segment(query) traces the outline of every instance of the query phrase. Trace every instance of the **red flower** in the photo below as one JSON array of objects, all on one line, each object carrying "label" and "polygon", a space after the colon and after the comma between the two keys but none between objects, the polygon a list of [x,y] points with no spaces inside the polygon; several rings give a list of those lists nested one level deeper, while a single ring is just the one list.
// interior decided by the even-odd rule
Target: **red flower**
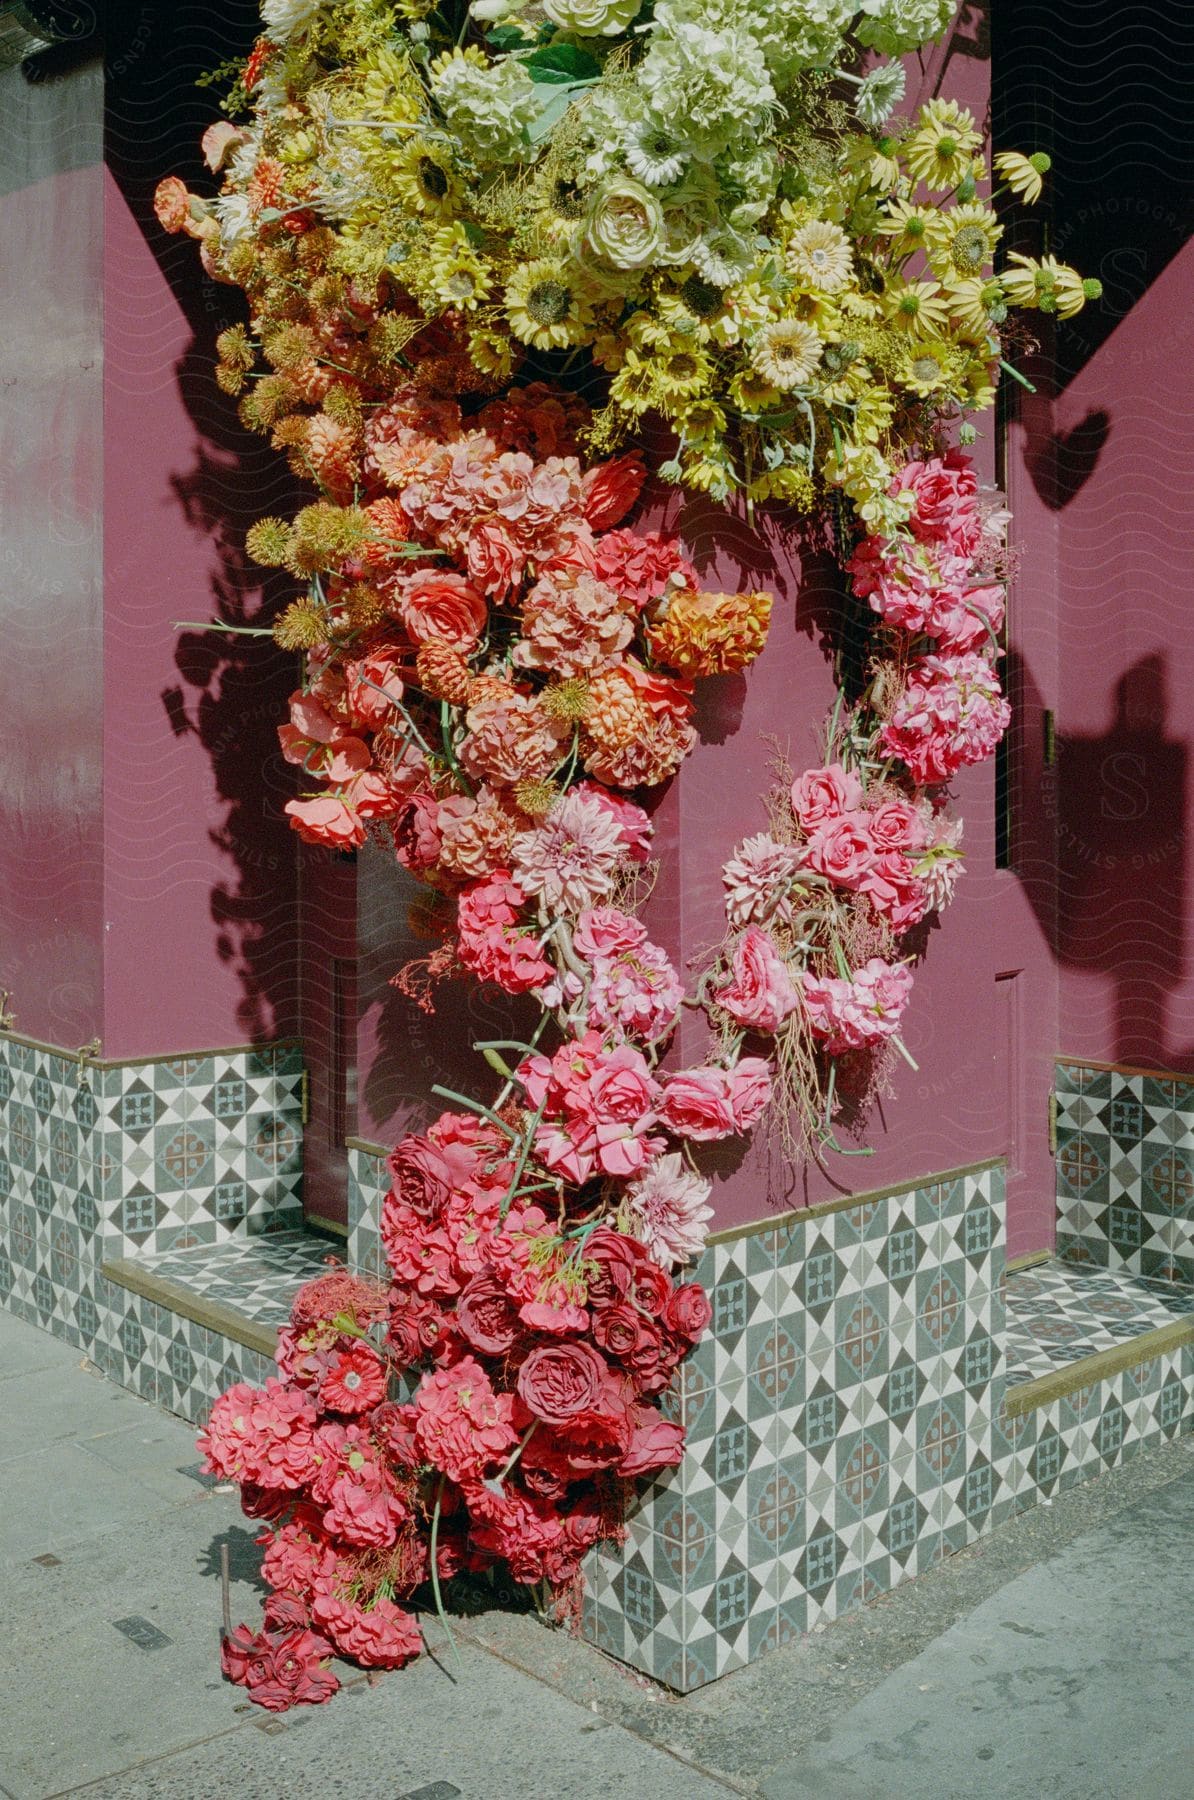
[{"label": "red flower", "polygon": [[457,1301],[456,1322],[460,1331],[473,1348],[485,1355],[494,1356],[502,1355],[512,1348],[521,1331],[518,1314],[509,1296],[495,1275],[490,1271],[476,1276],[468,1283]]},{"label": "red flower", "polygon": [[317,1622],[340,1652],[366,1667],[398,1668],[418,1655],[422,1647],[421,1629],[415,1616],[384,1596],[376,1598],[368,1607],[341,1599],[329,1592],[316,1595],[312,1609]]},{"label": "red flower", "polygon": [[628,1291],[638,1256],[637,1243],[623,1234],[603,1225],[596,1228],[585,1242],[584,1261],[588,1267],[587,1286],[589,1303],[595,1307],[605,1306],[623,1298]]},{"label": "red flower", "polygon": [[375,1351],[366,1343],[356,1342],[349,1349],[333,1353],[329,1367],[320,1385],[319,1398],[324,1407],[339,1413],[354,1414],[368,1411],[384,1398],[387,1384],[386,1368]]},{"label": "red flower", "polygon": [[707,1295],[701,1284],[689,1283],[675,1288],[664,1309],[663,1321],[667,1329],[688,1344],[694,1344],[706,1329],[712,1317],[712,1309]]},{"label": "red flower", "polygon": [[635,1409],[635,1422],[630,1447],[617,1466],[618,1475],[633,1478],[654,1472],[664,1467],[677,1465],[682,1461],[685,1438],[684,1428],[663,1418],[654,1407],[640,1406]]},{"label": "red flower", "polygon": [[455,1481],[482,1478],[518,1441],[511,1422],[512,1396],[495,1394],[486,1372],[473,1356],[466,1356],[451,1368],[424,1375],[414,1403],[417,1409],[416,1438],[424,1457]]},{"label": "red flower", "polygon": [[565,1425],[597,1406],[608,1370],[603,1358],[585,1342],[562,1342],[541,1345],[531,1350],[519,1369],[516,1390],[529,1411],[540,1420],[553,1425]]},{"label": "red flower", "polygon": [[252,1634],[243,1623],[224,1640],[221,1660],[225,1675],[233,1682],[246,1687],[252,1702],[277,1713],[297,1704],[321,1704],[329,1700],[339,1687],[338,1679],[322,1660],[331,1656],[332,1645],[306,1628]]},{"label": "red flower", "polygon": [[584,508],[586,521],[594,531],[603,531],[617,525],[635,503],[646,479],[646,471],[640,451],[636,450],[586,470],[583,480]]}]

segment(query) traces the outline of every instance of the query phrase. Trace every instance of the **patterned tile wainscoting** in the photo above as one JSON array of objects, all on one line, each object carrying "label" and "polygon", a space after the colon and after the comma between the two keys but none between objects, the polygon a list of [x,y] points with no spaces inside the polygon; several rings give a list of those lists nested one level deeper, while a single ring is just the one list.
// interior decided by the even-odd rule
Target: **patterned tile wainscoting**
[{"label": "patterned tile wainscoting", "polygon": [[157,1255],[294,1227],[301,1223],[302,1069],[299,1046],[287,1043],[134,1063],[90,1061],[8,1034],[0,1034],[0,1304],[87,1351],[113,1378],[183,1413],[178,1401],[215,1359],[223,1365],[218,1387],[255,1352],[172,1316],[100,1275],[104,1261]]},{"label": "patterned tile wainscoting", "polygon": [[1060,1060],[1056,1070],[1057,1130],[1057,1253],[1075,1264],[1194,1284],[1194,1078],[1132,1071]]}]

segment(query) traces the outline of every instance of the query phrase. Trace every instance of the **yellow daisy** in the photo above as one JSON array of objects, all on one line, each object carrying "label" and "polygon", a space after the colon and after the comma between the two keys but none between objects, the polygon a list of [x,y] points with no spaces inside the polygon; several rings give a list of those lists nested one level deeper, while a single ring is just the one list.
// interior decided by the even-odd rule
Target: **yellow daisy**
[{"label": "yellow daisy", "polygon": [[950,190],[969,175],[972,154],[981,144],[981,134],[976,128],[973,116],[952,101],[935,99],[921,109],[919,128],[902,148],[903,160],[910,175],[937,191]]},{"label": "yellow daisy", "polygon": [[937,213],[928,227],[926,251],[930,267],[942,281],[955,276],[964,279],[980,275],[993,259],[995,248],[1004,231],[991,209],[980,203],[971,203]]},{"label": "yellow daisy", "polygon": [[1040,199],[1043,185],[1042,178],[1051,168],[1051,158],[1043,152],[1026,155],[1019,152],[1011,151],[996,154],[993,159],[994,168],[1009,189],[1018,197],[1031,204]]},{"label": "yellow daisy", "polygon": [[919,336],[927,327],[935,331],[943,330],[948,322],[948,309],[935,282],[909,281],[897,276],[890,276],[883,294],[883,309],[885,315],[896,328]]},{"label": "yellow daisy", "polygon": [[592,328],[592,314],[575,268],[553,259],[536,259],[520,268],[506,286],[504,299],[511,330],[523,342],[542,349],[562,348],[583,342]]}]

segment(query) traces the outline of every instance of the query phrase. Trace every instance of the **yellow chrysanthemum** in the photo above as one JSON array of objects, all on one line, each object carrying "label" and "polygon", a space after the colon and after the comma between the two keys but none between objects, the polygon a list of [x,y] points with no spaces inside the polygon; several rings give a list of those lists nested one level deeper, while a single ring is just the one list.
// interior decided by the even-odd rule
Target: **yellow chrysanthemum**
[{"label": "yellow chrysanthemum", "polygon": [[1011,151],[996,154],[993,159],[994,169],[1013,193],[1029,204],[1035,203],[1041,196],[1043,184],[1042,178],[1052,166],[1050,157],[1044,151],[1028,155]]},{"label": "yellow chrysanthemum", "polygon": [[955,187],[970,174],[971,157],[981,144],[981,133],[977,130],[972,114],[951,101],[936,98],[921,109],[919,127],[903,147],[902,153],[905,166],[914,179],[925,182],[932,191],[943,191]]},{"label": "yellow chrysanthemum", "polygon": [[648,631],[648,643],[656,660],[688,676],[695,677],[734,672],[745,668],[756,659],[766,642],[773,596],[766,591],[732,594],[680,590],[670,598],[665,616]]},{"label": "yellow chrysanthemum", "polygon": [[910,281],[894,276],[889,278],[883,296],[883,308],[885,316],[896,328],[918,336],[923,335],[925,330],[942,331],[948,323],[948,309],[935,282]]},{"label": "yellow chrysanthemum", "polygon": [[990,209],[980,203],[971,203],[937,213],[928,228],[926,248],[929,264],[939,279],[977,277],[990,264],[1003,229]]},{"label": "yellow chrysanthemum", "polygon": [[763,378],[783,393],[808,383],[822,358],[824,346],[821,337],[812,326],[797,319],[780,319],[763,326],[752,340],[750,351],[752,364]]},{"label": "yellow chrysanthemum", "polygon": [[562,348],[583,342],[592,328],[592,315],[575,267],[554,259],[536,259],[520,268],[505,288],[505,303],[511,330],[521,341],[541,349]]},{"label": "yellow chrysanthemum", "polygon": [[823,221],[813,221],[799,228],[790,239],[785,252],[785,260],[788,271],[796,280],[825,293],[835,293],[848,284],[852,273],[851,242],[840,226]]}]

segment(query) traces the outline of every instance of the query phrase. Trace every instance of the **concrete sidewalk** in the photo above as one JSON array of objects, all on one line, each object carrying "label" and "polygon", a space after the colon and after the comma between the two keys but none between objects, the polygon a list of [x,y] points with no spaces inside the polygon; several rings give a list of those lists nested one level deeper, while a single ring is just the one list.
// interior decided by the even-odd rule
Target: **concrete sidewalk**
[{"label": "concrete sidewalk", "polygon": [[219,1546],[229,1545],[234,1579],[233,1618],[257,1619],[254,1532],[232,1495],[201,1482],[191,1429],[104,1381],[63,1344],[0,1312],[0,1625],[8,1651],[0,1698],[0,1793],[19,1800],[83,1793],[97,1800],[300,1800],[323,1795],[367,1800],[587,1800],[623,1794],[694,1800],[745,1792],[779,1800],[827,1794],[849,1800],[1185,1800],[1194,1792],[1194,1728],[1188,1724],[1194,1512],[1194,1443],[1166,1446],[1018,1521],[870,1608],[685,1700],[667,1694],[593,1650],[526,1617],[493,1613],[460,1623],[461,1670],[427,1656],[401,1673],[354,1681],[327,1706],[273,1719],[219,1678]]}]

